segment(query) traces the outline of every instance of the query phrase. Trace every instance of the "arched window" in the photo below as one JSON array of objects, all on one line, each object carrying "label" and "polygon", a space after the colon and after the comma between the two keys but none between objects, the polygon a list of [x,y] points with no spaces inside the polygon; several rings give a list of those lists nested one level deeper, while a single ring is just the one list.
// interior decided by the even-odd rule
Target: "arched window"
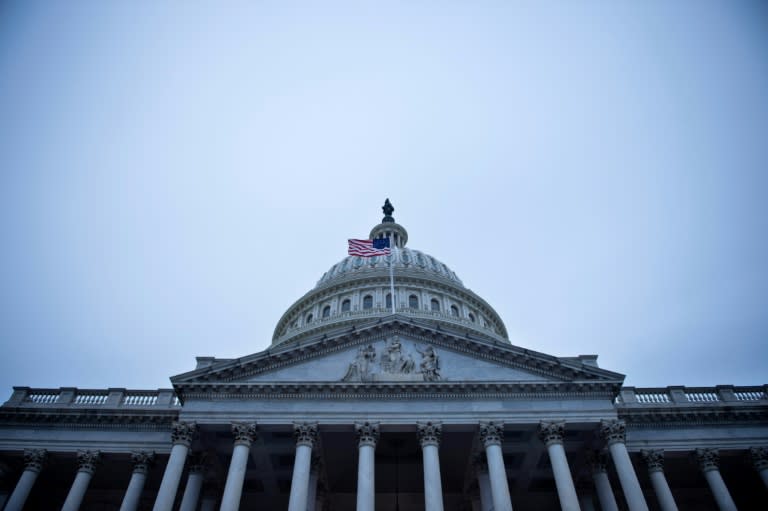
[{"label": "arched window", "polygon": [[373,297],[370,295],[366,295],[363,299],[363,309],[372,309],[373,307]]},{"label": "arched window", "polygon": [[322,318],[328,318],[330,315],[331,308],[330,305],[327,305],[323,308],[322,313]]},{"label": "arched window", "polygon": [[307,315],[305,323],[309,323],[312,322],[313,318],[313,316],[311,313]]},{"label": "arched window", "polygon": [[471,322],[474,323],[475,323],[475,316],[471,313],[469,313],[468,316]]},{"label": "arched window", "polygon": [[386,296],[386,307],[387,309],[391,309],[392,307],[392,295],[388,293]]},{"label": "arched window", "polygon": [[434,298],[432,298],[430,303],[431,305],[431,310],[434,311],[440,311],[440,304],[438,300]]},{"label": "arched window", "polygon": [[451,305],[450,309],[452,315],[458,317],[459,315],[459,310],[457,306],[455,305]]},{"label": "arched window", "polygon": [[409,308],[416,309],[418,309],[419,304],[418,303],[418,297],[413,294],[409,296]]},{"label": "arched window", "polygon": [[345,299],[344,301],[343,299],[341,306],[341,310],[342,312],[346,312],[350,311],[351,307],[351,302],[349,299]]}]

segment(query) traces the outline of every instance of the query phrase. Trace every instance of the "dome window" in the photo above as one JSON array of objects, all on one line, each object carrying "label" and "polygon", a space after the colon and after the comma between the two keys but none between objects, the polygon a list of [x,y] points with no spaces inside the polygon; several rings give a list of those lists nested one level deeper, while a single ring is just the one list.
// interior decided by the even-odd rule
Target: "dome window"
[{"label": "dome window", "polygon": [[388,293],[386,296],[386,308],[391,309],[392,307],[392,295]]},{"label": "dome window", "polygon": [[349,312],[351,309],[351,301],[348,299],[346,299],[342,301],[341,307],[341,311],[344,312]]},{"label": "dome window", "polygon": [[329,305],[327,305],[323,308],[322,313],[322,318],[327,318],[331,315],[330,314],[331,309]]},{"label": "dome window", "polygon": [[370,295],[366,295],[363,299],[363,309],[372,309],[373,307],[373,297]]},{"label": "dome window", "polygon": [[476,320],[474,315],[471,313],[469,313],[468,316],[471,322],[474,323],[475,323]]},{"label": "dome window", "polygon": [[409,308],[414,309],[418,309],[419,305],[418,297],[413,294],[409,296]]},{"label": "dome window", "polygon": [[305,323],[309,323],[312,322],[313,318],[313,315],[311,313],[306,316],[306,320]]},{"label": "dome window", "polygon": [[434,311],[439,312],[440,310],[440,304],[438,300],[433,298],[430,303],[431,305],[431,310]]},{"label": "dome window", "polygon": [[455,305],[451,305],[450,309],[452,315],[458,317],[459,315],[459,310],[457,306]]}]

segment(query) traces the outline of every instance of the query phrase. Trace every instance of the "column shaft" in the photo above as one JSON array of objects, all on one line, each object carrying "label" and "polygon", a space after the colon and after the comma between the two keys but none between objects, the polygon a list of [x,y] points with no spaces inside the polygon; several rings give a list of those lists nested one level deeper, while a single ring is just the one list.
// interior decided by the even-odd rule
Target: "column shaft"
[{"label": "column shaft", "polygon": [[310,473],[308,488],[307,507],[307,511],[315,511],[317,502],[317,488],[319,476],[316,470],[311,470]]},{"label": "column shaft", "polygon": [[236,443],[234,447],[220,507],[220,511],[238,511],[240,504],[246,469],[250,451],[250,445],[243,443]]},{"label": "column shaft", "polygon": [[312,445],[298,444],[296,450],[289,502],[288,511],[306,511],[308,499],[310,469],[312,450]]},{"label": "column shaft", "polygon": [[358,477],[357,500],[356,511],[374,511],[375,501],[374,485],[375,465],[374,461],[375,455],[375,446],[364,443],[359,446]]},{"label": "column shaft", "polygon": [[493,507],[493,500],[490,483],[490,478],[487,472],[481,472],[477,474],[480,497],[482,511],[492,511]]},{"label": "column shaft", "polygon": [[485,448],[486,456],[488,467],[493,506],[494,511],[512,511],[511,501],[501,447],[499,444],[487,444]]},{"label": "column shaft", "polygon": [[168,462],[161,482],[153,509],[153,511],[171,511],[174,503],[185,462],[189,449],[188,444],[176,443],[172,447]]},{"label": "column shaft", "polygon": [[648,473],[662,511],[678,511],[677,507],[670,489],[663,472],[659,470],[655,470]]},{"label": "column shaft", "polygon": [[196,511],[198,502],[204,477],[204,474],[202,470],[196,470],[194,471],[190,471],[185,489],[179,509],[179,511]]},{"label": "column shaft", "polygon": [[425,507],[425,511],[443,511],[443,499],[440,468],[438,449],[438,445],[429,443],[422,446],[423,455],[424,477]]},{"label": "column shaft", "polygon": [[22,474],[18,482],[5,507],[5,511],[22,511],[29,494],[36,481],[39,471],[34,469],[26,468]]},{"label": "column shaft", "polygon": [[630,511],[649,511],[627,450],[626,445],[622,442],[616,441],[609,444],[609,450],[616,469]]},{"label": "column shaft", "polygon": [[200,511],[216,511],[216,497],[210,496],[204,496],[201,502]]},{"label": "column shaft", "polygon": [[93,471],[79,470],[62,507],[61,511],[78,511],[93,475]]},{"label": "column shaft", "polygon": [[579,501],[580,505],[582,511],[595,511],[595,509],[592,494],[586,494],[579,497]]},{"label": "column shaft", "polygon": [[562,511],[580,511],[578,499],[573,481],[571,475],[564,448],[561,442],[550,442],[547,447],[554,476]]},{"label": "column shaft", "polygon": [[704,475],[716,500],[718,506],[721,511],[738,511],[735,505],[718,469],[713,469],[704,471]]},{"label": "column shaft", "polygon": [[120,511],[136,511],[138,507],[146,479],[146,473],[142,471],[133,471],[126,493],[121,504]]},{"label": "column shaft", "polygon": [[607,473],[603,471],[593,471],[593,478],[600,507],[602,511],[618,511],[618,508],[614,493],[613,493],[609,478]]}]

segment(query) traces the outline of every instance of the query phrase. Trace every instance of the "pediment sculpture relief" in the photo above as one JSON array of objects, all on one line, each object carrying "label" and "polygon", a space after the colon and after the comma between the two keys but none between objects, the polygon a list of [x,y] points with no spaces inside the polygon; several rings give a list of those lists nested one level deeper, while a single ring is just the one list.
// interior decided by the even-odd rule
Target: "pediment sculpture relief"
[{"label": "pediment sculpture relief", "polygon": [[413,355],[402,343],[396,335],[388,341],[379,356],[373,344],[359,348],[354,360],[349,364],[347,371],[341,381],[346,382],[412,381],[441,381],[439,358],[436,351],[430,344],[423,349],[419,349],[414,343],[413,349],[421,358],[417,366]]}]

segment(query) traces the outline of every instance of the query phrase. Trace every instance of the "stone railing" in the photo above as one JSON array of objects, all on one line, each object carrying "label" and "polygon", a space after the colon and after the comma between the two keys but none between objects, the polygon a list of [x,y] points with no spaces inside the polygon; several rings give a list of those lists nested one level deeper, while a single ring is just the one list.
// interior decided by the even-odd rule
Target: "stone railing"
[{"label": "stone railing", "polygon": [[173,389],[143,390],[129,390],[122,388],[98,389],[80,389],[72,387],[64,387],[57,389],[35,389],[27,387],[14,387],[14,391],[10,399],[2,407],[30,407],[53,408],[67,407],[78,408],[91,408],[164,409],[179,408],[181,404]]},{"label": "stone railing", "polygon": [[717,405],[727,403],[731,405],[735,403],[752,403],[768,401],[768,385],[758,386],[744,386],[720,385],[715,387],[695,387],[675,386],[652,388],[623,387],[616,399],[616,405],[621,406],[663,406],[668,405],[672,406],[687,405]]},{"label": "stone railing", "polygon": [[[316,318],[310,323],[294,328],[289,328],[285,334],[272,343],[279,344],[288,339],[296,337],[306,332],[311,331],[323,326],[346,322],[350,320],[384,317],[392,314],[391,308],[374,308],[362,310],[339,312],[325,318]],[[492,326],[473,322],[469,319],[443,311],[432,311],[403,307],[397,307],[396,312],[413,318],[437,320],[484,332],[490,336],[506,342],[504,338],[493,330]]]}]

